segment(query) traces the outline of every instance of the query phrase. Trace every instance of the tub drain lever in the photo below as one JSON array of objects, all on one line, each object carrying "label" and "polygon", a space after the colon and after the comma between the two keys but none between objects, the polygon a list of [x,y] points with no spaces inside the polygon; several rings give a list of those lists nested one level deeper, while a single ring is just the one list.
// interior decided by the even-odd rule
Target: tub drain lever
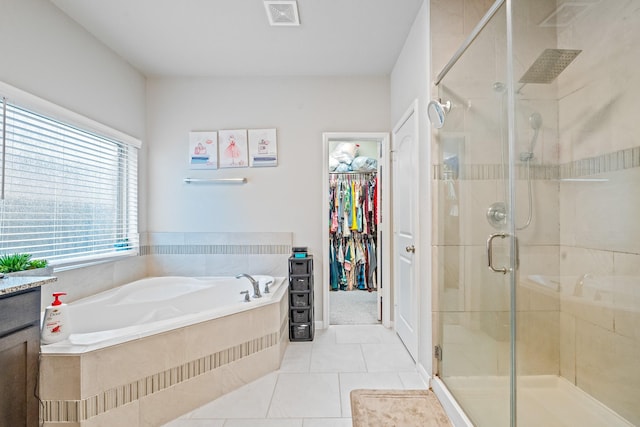
[{"label": "tub drain lever", "polygon": [[241,291],[240,294],[244,294],[245,296],[244,301],[246,302],[250,302],[250,300],[249,291],[247,290],[243,291]]}]

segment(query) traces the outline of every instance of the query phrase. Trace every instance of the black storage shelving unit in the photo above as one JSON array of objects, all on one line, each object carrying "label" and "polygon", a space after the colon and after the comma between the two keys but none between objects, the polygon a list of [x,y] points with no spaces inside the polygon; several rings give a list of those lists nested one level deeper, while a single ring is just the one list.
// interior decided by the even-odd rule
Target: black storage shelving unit
[{"label": "black storage shelving unit", "polygon": [[291,256],[289,259],[289,335],[290,341],[312,341],[314,336],[314,303],[313,280],[313,258],[311,254],[304,257],[299,257]]}]

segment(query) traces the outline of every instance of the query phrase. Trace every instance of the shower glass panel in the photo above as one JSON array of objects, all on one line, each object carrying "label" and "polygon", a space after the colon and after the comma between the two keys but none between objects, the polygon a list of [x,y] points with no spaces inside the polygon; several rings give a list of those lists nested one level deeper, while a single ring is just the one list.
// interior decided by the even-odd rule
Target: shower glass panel
[{"label": "shower glass panel", "polygon": [[[516,370],[517,374],[517,426],[555,425],[606,426],[640,425],[640,247],[640,72],[640,10],[636,0],[566,2],[562,1],[514,0],[512,4],[513,24],[513,72],[515,83],[515,112],[516,224],[520,253],[517,288]],[[527,226],[528,206],[532,206],[531,220]]]},{"label": "shower glass panel", "polygon": [[[431,113],[444,125],[436,131],[437,163],[433,172],[436,188],[436,294],[437,343],[441,348],[437,374],[475,426],[640,426],[640,213],[640,10],[637,0],[596,1],[510,0],[495,2],[486,24],[451,67],[447,66],[436,80],[440,99]],[[480,5],[487,2],[465,0],[465,4]],[[494,244],[488,252],[488,239]]]},{"label": "shower glass panel", "polygon": [[[438,159],[436,182],[439,188],[437,249],[439,262],[438,293],[438,310],[442,356],[437,373],[475,425],[510,426],[511,338],[510,318],[512,273],[495,273],[487,267],[487,240],[492,234],[503,233],[507,235],[512,227],[509,176],[509,152],[507,127],[506,24],[505,5],[500,7],[473,42],[437,86],[442,104],[451,103],[442,128],[437,131]],[[497,269],[509,269],[514,262],[510,255],[511,238],[499,236],[492,240],[492,264]]]}]

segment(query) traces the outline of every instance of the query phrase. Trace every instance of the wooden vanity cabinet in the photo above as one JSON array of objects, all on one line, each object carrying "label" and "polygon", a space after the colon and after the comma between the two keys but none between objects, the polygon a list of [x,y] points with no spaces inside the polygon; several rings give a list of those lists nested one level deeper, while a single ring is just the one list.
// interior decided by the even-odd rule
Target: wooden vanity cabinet
[{"label": "wooden vanity cabinet", "polygon": [[7,294],[0,296],[0,426],[30,427],[39,425],[39,411],[37,395],[38,359],[40,344],[40,287]]}]

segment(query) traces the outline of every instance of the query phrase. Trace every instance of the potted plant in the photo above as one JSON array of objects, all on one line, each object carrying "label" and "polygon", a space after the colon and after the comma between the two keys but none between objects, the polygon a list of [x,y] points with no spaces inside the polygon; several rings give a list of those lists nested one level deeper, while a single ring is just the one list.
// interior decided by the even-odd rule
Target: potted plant
[{"label": "potted plant", "polygon": [[0,256],[0,274],[12,276],[46,276],[52,274],[52,268],[48,266],[48,261],[44,259],[32,259],[32,254],[22,253],[15,254],[7,254]]}]

